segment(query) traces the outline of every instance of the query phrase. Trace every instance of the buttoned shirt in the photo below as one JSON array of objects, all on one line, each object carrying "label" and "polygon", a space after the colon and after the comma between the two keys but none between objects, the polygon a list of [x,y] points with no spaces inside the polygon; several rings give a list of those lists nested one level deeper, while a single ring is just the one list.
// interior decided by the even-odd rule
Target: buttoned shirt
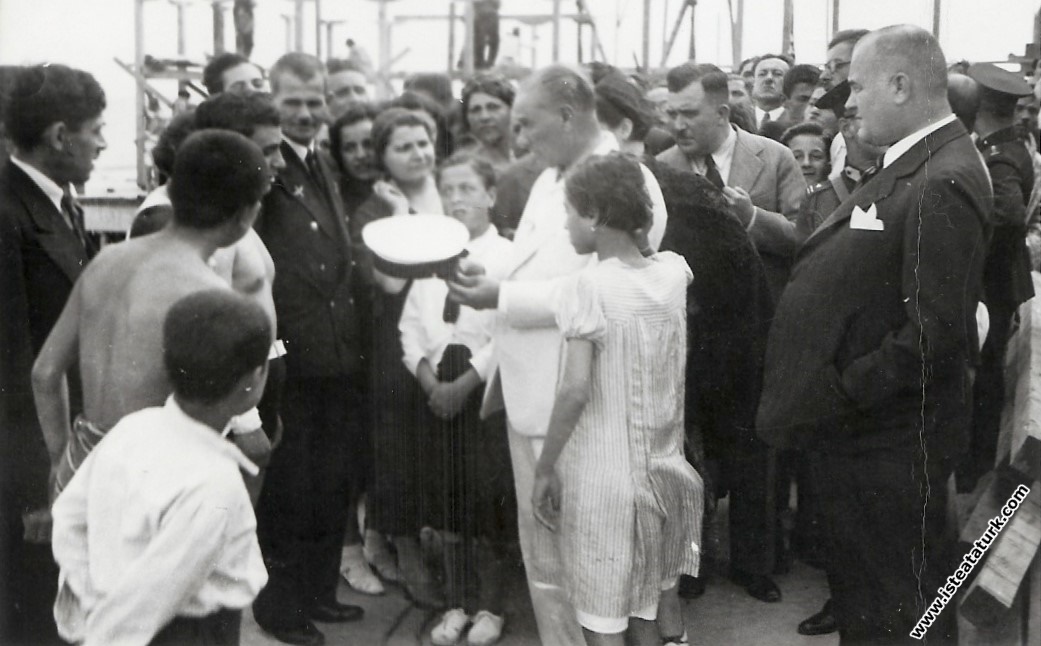
[{"label": "buttoned shirt", "polygon": [[306,159],[308,154],[314,152],[314,145],[313,140],[310,145],[306,146],[294,141],[283,135],[282,139],[296,154],[302,162],[306,165]]},{"label": "buttoned shirt", "polygon": [[[733,126],[729,126],[727,137],[712,154],[713,161],[723,181],[728,186],[728,182],[737,140],[737,135]],[[704,159],[702,158],[691,161],[692,170],[700,175],[705,176],[707,169]]]},{"label": "buttoned shirt", "polygon": [[764,115],[769,114],[771,121],[777,121],[783,116],[785,109],[784,104],[774,109],[768,111],[764,110],[758,106],[754,106],[756,122],[756,126],[759,127],[763,122]]},{"label": "buttoned shirt", "polygon": [[60,570],[55,616],[60,634],[65,640],[93,645],[145,645],[174,617],[204,617],[222,609],[241,609],[250,605],[268,579],[257,540],[255,516],[239,470],[257,474],[257,467],[218,432],[185,414],[171,395],[164,406],[144,409],[124,417],[91,453],[54,504],[52,548]]},{"label": "buttoned shirt", "polygon": [[[446,282],[438,277],[414,281],[408,294],[399,323],[404,365],[416,376],[421,359],[426,359],[435,373],[448,346],[452,344],[464,345],[472,352],[470,363],[483,382],[487,379],[493,351],[491,343],[495,325],[496,310],[477,310],[462,306],[455,324],[444,321],[443,313],[448,290]],[[468,258],[479,263],[494,273],[498,271],[496,267],[508,258],[512,243],[499,235],[494,226],[489,226],[488,230],[467,244]]]},{"label": "buttoned shirt", "polygon": [[950,123],[956,119],[955,115],[951,114],[941,120],[934,122],[903,138],[891,145],[884,155],[883,160],[883,168],[887,167],[891,165],[918,142],[933,132]]}]

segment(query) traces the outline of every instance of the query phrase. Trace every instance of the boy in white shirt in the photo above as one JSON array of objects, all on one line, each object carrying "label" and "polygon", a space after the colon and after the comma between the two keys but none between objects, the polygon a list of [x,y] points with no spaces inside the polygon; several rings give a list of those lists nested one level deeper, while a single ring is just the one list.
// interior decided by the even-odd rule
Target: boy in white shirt
[{"label": "boy in white shirt", "polygon": [[[444,280],[434,278],[414,281],[399,321],[405,366],[416,376],[436,420],[430,429],[417,429],[432,440],[431,452],[440,457],[443,480],[440,484],[445,501],[445,539],[446,600],[450,609],[430,633],[434,645],[455,644],[472,622],[466,642],[473,646],[486,646],[497,642],[503,626],[499,580],[503,552],[515,520],[515,511],[507,508],[513,500],[508,444],[502,417],[480,420],[481,388],[490,370],[495,312],[461,307],[455,322],[444,321],[448,289]],[[443,163],[438,173],[438,183],[445,214],[462,222],[470,232],[467,254],[487,268],[509,259],[510,241],[499,236],[487,213],[495,199],[494,172],[489,163],[469,153],[457,153]]]},{"label": "boy in white shirt", "polygon": [[222,437],[231,418],[254,407],[262,395],[267,375],[267,355],[274,335],[270,319],[258,304],[227,289],[198,291],[174,303],[163,324],[163,362],[174,391],[164,406],[146,408],[123,417],[90,454],[53,505],[53,551],[60,570],[55,616],[60,636],[72,642],[88,644],[238,644],[241,609],[249,605],[268,580],[256,537],[256,520],[239,469],[255,475],[258,468],[231,442]]}]

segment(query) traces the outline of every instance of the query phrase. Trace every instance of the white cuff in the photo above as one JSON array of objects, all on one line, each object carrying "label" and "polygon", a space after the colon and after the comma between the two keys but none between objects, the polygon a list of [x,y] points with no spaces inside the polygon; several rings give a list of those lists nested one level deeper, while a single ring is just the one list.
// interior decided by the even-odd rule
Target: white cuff
[{"label": "white cuff", "polygon": [[753,215],[746,227],[746,232],[751,231],[757,219],[758,212],[759,208],[753,205]]}]

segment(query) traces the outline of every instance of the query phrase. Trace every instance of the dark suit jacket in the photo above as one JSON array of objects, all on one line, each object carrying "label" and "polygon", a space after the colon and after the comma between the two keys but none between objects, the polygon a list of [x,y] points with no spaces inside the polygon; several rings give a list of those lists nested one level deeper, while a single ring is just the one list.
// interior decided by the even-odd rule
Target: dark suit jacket
[{"label": "dark suit jacket", "polygon": [[[778,306],[769,336],[763,392],[757,418],[757,430],[766,442],[779,447],[802,447],[833,452],[906,451],[918,447],[921,428],[931,457],[953,456],[965,447],[972,404],[969,370],[979,358],[975,313],[982,291],[982,270],[990,224],[990,188],[987,175],[963,126],[957,120],[930,134],[848,197],[800,249],[789,281]],[[850,228],[854,207],[867,211],[873,207],[884,226],[882,231]]]},{"label": "dark suit jacket", "polygon": [[[75,282],[95,249],[87,250],[53,204],[27,174],[8,161],[0,170],[0,477],[23,494],[25,508],[46,505],[49,461],[36,413],[30,379],[33,362],[61,312]],[[70,372],[70,405],[74,413],[83,407],[77,369]]]},{"label": "dark suit jacket", "polygon": [[287,143],[283,142],[281,150],[288,166],[279,173],[271,190],[264,198],[262,211],[255,228],[271,253],[276,269],[273,292],[278,322],[278,337],[286,343],[287,378],[345,376],[355,376],[360,373],[362,348],[354,297],[351,243],[344,211],[331,161],[323,155],[319,155],[319,164],[330,196],[325,200],[322,190],[311,178],[303,162]]}]

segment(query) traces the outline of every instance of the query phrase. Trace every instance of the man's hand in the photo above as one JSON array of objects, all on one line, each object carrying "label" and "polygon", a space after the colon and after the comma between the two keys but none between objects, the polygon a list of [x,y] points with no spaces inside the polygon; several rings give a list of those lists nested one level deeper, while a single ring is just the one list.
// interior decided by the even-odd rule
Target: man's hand
[{"label": "man's hand", "polygon": [[546,473],[536,472],[532,497],[532,507],[535,518],[544,526],[551,531],[556,532],[560,514],[560,505],[562,486],[555,470]]},{"label": "man's hand", "polygon": [[724,186],[723,191],[726,198],[742,225],[747,229],[751,223],[754,213],[755,208],[747,191],[743,188],[737,187]]},{"label": "man's hand", "polygon": [[475,309],[493,309],[498,306],[499,290],[500,282],[488,276],[483,266],[464,257],[459,262],[455,275],[448,280],[449,296],[453,301]]},{"label": "man's hand", "polygon": [[462,410],[469,393],[456,382],[449,383],[441,382],[434,386],[430,393],[428,404],[438,418],[447,420],[452,418]]},{"label": "man's hand", "polygon": [[22,515],[24,531],[23,536],[23,540],[29,543],[38,544],[47,544],[51,542],[52,528],[52,516],[49,508],[43,508],[34,510]]},{"label": "man's hand", "polygon": [[246,433],[232,435],[233,442],[242,452],[243,454],[259,467],[264,467],[268,465],[271,455],[271,443],[268,437],[261,427],[256,430]]}]

